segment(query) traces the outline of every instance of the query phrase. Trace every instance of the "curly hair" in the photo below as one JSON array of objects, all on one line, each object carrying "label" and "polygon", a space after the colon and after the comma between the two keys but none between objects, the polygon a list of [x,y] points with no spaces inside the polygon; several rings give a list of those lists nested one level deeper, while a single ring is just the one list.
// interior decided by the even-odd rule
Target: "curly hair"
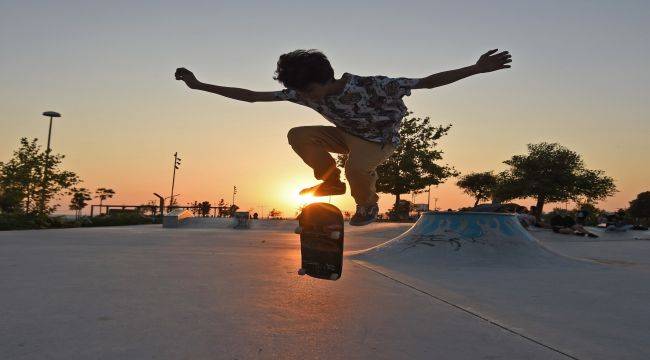
[{"label": "curly hair", "polygon": [[334,79],[334,71],[327,57],[321,52],[314,49],[308,50],[297,50],[281,55],[278,60],[274,78],[284,85],[286,88],[300,90],[306,89],[309,84],[314,83],[324,84]]}]

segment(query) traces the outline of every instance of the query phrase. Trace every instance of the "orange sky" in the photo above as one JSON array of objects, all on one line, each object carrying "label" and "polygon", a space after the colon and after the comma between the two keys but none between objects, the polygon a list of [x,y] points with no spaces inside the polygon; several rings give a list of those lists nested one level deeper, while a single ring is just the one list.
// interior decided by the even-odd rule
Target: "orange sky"
[{"label": "orange sky", "polygon": [[[648,96],[650,92],[650,48],[647,38],[650,28],[644,16],[650,8],[647,2],[562,4],[562,13],[547,3],[511,1],[474,3],[470,14],[466,6],[451,2],[429,3],[415,2],[383,3],[371,8],[355,1],[303,6],[281,1],[273,4],[243,1],[231,4],[198,2],[182,7],[144,2],[130,5],[129,12],[114,4],[5,4],[0,12],[0,109],[0,160],[8,158],[22,136],[47,139],[47,121],[39,114],[50,109],[64,114],[54,125],[53,150],[66,155],[65,167],[78,173],[88,188],[111,187],[118,193],[109,203],[139,204],[154,199],[153,192],[169,195],[174,151],[183,158],[175,186],[181,202],[230,200],[232,185],[238,186],[237,202],[243,209],[277,208],[292,217],[300,201],[294,193],[313,182],[310,169],[303,165],[286,142],[286,133],[293,126],[327,124],[315,111],[288,103],[242,103],[190,90],[172,78],[176,66],[191,68],[202,81],[261,90],[281,89],[271,77],[279,54],[298,48],[319,48],[329,56],[338,77],[345,71],[357,74],[420,77],[439,71],[469,65],[485,50],[498,47],[512,51],[514,61],[512,70],[480,75],[440,89],[415,91],[404,101],[417,116],[430,116],[435,123],[455,125],[440,143],[445,161],[463,172],[504,169],[501,161],[526,150],[527,142],[558,142],[583,155],[588,168],[602,169],[616,180],[620,192],[600,205],[608,210],[623,207],[640,192],[650,190]],[[440,208],[456,208],[473,203],[449,181],[432,192]],[[354,209],[348,194],[333,200],[344,210]],[[331,21],[314,27],[314,11]],[[382,212],[390,207],[392,196],[381,196]],[[366,18],[373,26],[351,26]],[[425,194],[417,202],[426,202]]]}]

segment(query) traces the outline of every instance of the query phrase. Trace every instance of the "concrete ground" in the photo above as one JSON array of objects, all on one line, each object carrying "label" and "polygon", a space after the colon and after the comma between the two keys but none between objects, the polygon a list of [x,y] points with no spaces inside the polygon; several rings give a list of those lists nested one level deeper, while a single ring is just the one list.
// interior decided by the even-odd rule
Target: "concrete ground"
[{"label": "concrete ground", "polygon": [[[505,286],[515,276],[502,271],[486,275],[493,283],[481,282],[481,274],[443,272],[427,274],[410,282],[407,273],[346,259],[343,277],[334,283],[295,275],[300,262],[297,236],[285,231],[210,229],[166,229],[150,226],[0,232],[0,359],[419,359],[650,359],[650,312],[636,302],[650,303],[649,241],[568,242],[539,233],[545,244],[554,250],[574,257],[595,258],[611,265],[610,284],[588,276],[601,276],[601,272],[580,271],[580,276],[565,273],[565,283],[546,282],[544,286],[565,291],[583,288],[587,280],[612,288],[593,293],[594,301],[617,297],[634,299],[628,311],[613,310],[614,317],[589,313],[589,309],[607,309],[604,303],[595,308],[557,299],[543,306],[525,306],[514,314],[511,307],[531,298],[519,296],[521,289]],[[378,224],[346,234],[346,251],[364,249],[387,240],[405,230],[409,225]],[[603,331],[577,332],[582,326],[606,328],[626,324],[619,333]],[[625,277],[624,292],[617,293],[617,280]],[[540,276],[532,273],[519,275],[519,281],[527,276],[538,281]],[[558,316],[565,317],[566,327],[557,326]]]}]

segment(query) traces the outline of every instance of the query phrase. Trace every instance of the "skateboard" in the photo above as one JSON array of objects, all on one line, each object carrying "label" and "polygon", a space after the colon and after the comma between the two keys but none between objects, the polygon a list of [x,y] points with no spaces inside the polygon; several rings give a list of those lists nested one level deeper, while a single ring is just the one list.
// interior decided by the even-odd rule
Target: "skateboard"
[{"label": "skateboard", "polygon": [[298,271],[299,275],[308,275],[319,279],[336,280],[340,278],[342,273],[344,230],[344,225],[342,213],[337,207],[327,203],[313,203],[304,207],[298,218],[299,224],[295,232],[300,235],[301,253],[301,267]]}]

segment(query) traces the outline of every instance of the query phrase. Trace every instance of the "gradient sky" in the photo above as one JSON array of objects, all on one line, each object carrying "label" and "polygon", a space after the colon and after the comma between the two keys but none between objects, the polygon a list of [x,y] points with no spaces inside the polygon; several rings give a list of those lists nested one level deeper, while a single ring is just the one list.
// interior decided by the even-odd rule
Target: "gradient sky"
[{"label": "gradient sky", "polygon": [[[650,2],[646,1],[246,1],[0,1],[0,159],[8,159],[21,136],[47,139],[47,120],[39,114],[50,109],[64,114],[55,122],[52,142],[54,151],[66,154],[65,167],[80,174],[87,188],[112,187],[119,195],[109,202],[135,204],[153,199],[152,192],[170,194],[172,155],[177,150],[183,159],[176,184],[181,204],[195,200],[230,199],[233,184],[239,188],[237,203],[244,208],[275,207],[292,216],[298,201],[295,191],[314,182],[310,171],[290,149],[285,133],[293,126],[327,124],[315,111],[289,103],[244,103],[188,89],[172,78],[176,66],[191,68],[201,81],[260,90],[281,89],[272,78],[278,55],[299,48],[317,48],[329,55],[337,77],[344,72],[366,75],[421,77],[440,71],[472,64],[482,52],[492,48],[508,49],[513,55],[513,69],[481,75],[441,88],[415,91],[404,101],[417,116],[429,116],[437,123],[454,125],[450,134],[440,142],[446,161],[462,172],[504,169],[501,161],[525,151],[527,143],[544,141],[560,143],[582,154],[588,167],[604,170],[615,179],[621,192],[599,205],[609,210],[624,207],[638,192],[650,190],[650,121],[650,69]],[[441,208],[465,206],[473,202],[455,187],[452,180],[432,192]],[[348,194],[333,201],[344,209],[354,208]],[[386,210],[393,198],[383,195],[380,205]],[[426,195],[420,195],[417,202],[426,202]]]}]

